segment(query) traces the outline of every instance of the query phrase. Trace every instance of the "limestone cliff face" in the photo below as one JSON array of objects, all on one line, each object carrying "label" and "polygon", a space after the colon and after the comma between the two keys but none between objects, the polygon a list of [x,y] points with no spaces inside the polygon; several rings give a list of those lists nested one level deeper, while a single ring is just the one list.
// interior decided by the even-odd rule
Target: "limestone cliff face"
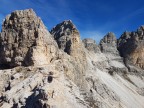
[{"label": "limestone cliff face", "polygon": [[77,59],[83,60],[87,58],[86,57],[84,50],[84,47],[81,40],[80,39],[80,35],[76,27],[72,22],[71,20],[67,20],[65,21],[64,21],[61,23],[55,26],[50,32],[54,37],[55,40],[57,41],[59,48],[63,50],[63,51]]},{"label": "limestone cliff face", "polygon": [[[22,10],[13,12],[7,16],[3,24],[2,32],[0,34],[0,103],[0,108],[69,108],[144,108],[144,74],[136,74],[128,70],[118,52],[117,47],[117,42],[116,38],[113,33],[108,33],[101,41],[99,47],[96,44],[94,40],[90,39],[86,39],[81,42],[79,33],[74,24],[70,20],[62,22],[52,29],[50,34],[40,19],[31,8],[27,10]],[[118,48],[123,48],[119,46],[125,45],[125,43],[129,43],[130,46],[126,46],[127,49],[130,48],[131,52],[135,52],[137,55],[137,51],[142,53],[142,47],[137,47],[143,45],[142,36],[143,38],[143,29],[138,30],[141,36],[138,41],[125,41],[126,39],[121,38],[120,43],[118,41]],[[134,50],[132,45],[137,45],[132,42],[139,43]],[[132,54],[134,53],[130,53],[127,57],[133,57]],[[144,56],[138,54],[137,56],[142,57]],[[144,73],[143,69],[142,72]]]},{"label": "limestone cliff face", "polygon": [[115,34],[111,32],[109,32],[109,34],[108,32],[100,42],[100,48],[102,53],[106,56],[108,63],[108,67],[107,67],[109,71],[109,73],[116,73],[114,72],[119,73],[125,73],[127,72],[127,68],[126,68],[124,63],[123,62],[123,58],[121,57],[117,48],[117,40]]},{"label": "limestone cliff face", "polygon": [[97,46],[95,40],[88,38],[85,39],[83,39],[83,41],[84,45],[87,50],[92,51],[96,53],[99,53],[100,51],[100,49],[98,45]]},{"label": "limestone cliff face", "polygon": [[[73,75],[68,76],[70,77],[74,77],[75,82],[79,85],[80,85],[84,82],[83,77],[81,77],[82,76],[83,76],[87,68],[86,53],[85,53],[83,44],[81,40],[80,41],[80,36],[79,32],[76,27],[72,22],[71,20],[66,20],[59,24],[54,27],[50,32],[54,37],[54,38],[56,41],[60,49],[61,49],[65,52],[73,58],[71,59],[75,59],[71,62],[73,62],[73,67],[75,67],[76,71],[74,71]],[[82,78],[80,80],[80,77]]]},{"label": "limestone cliff face", "polygon": [[143,69],[144,69],[144,27],[142,26],[135,32],[124,32],[118,41],[118,49],[120,52],[122,57],[123,56],[125,60],[125,62],[127,65],[130,64],[137,66]]},{"label": "limestone cliff face", "polygon": [[104,36],[104,37],[100,42],[100,48],[103,53],[113,53],[118,54],[117,45],[117,40],[115,34],[111,32],[108,33],[108,34]]},{"label": "limestone cliff face", "polygon": [[3,23],[1,35],[0,33],[0,63],[2,68],[7,67],[12,67],[24,65],[24,66],[35,65],[41,65],[48,64],[50,61],[56,54],[57,45],[50,34],[47,30],[40,18],[36,16],[35,12],[31,9],[27,9],[27,10],[16,11],[7,16]]},{"label": "limestone cliff face", "polygon": [[[76,56],[74,57],[78,56],[79,53],[82,53],[80,54],[84,53],[83,51],[83,47],[82,43],[80,39],[80,35],[79,32],[74,24],[73,24],[71,20],[68,20],[64,21],[61,23],[55,26],[50,32],[54,37],[55,40],[57,41],[59,48],[66,52],[68,54],[72,56]],[[84,57],[84,54],[83,55]]]}]

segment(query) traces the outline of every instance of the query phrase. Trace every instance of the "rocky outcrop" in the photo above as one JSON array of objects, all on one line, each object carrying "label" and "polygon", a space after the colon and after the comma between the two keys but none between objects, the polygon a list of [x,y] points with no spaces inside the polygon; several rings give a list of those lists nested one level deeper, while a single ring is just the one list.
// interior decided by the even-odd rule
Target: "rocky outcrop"
[{"label": "rocky outcrop", "polygon": [[[74,71],[73,75],[68,76],[71,78],[75,77],[74,78],[73,80],[79,85],[80,85],[84,82],[83,77],[80,76],[83,76],[85,74],[87,67],[86,55],[82,41],[80,40],[80,36],[79,32],[76,27],[72,22],[71,20],[66,20],[59,24],[54,27],[50,32],[54,37],[54,38],[56,41],[60,49],[62,50],[72,57],[73,60],[69,60],[72,64],[74,68],[75,66],[76,71]],[[81,79],[78,78],[82,77],[81,78]]]},{"label": "rocky outcrop", "polygon": [[72,22],[71,20],[67,20],[65,21],[64,21],[61,23],[55,26],[50,32],[54,37],[55,41],[56,40],[59,47],[61,49],[68,54],[74,57],[75,58],[79,59],[79,56],[81,60],[84,60],[86,55],[85,56],[84,47],[80,39],[80,35],[77,29],[76,28],[76,27]]},{"label": "rocky outcrop", "polygon": [[85,39],[83,39],[83,41],[81,42],[83,42],[86,49],[90,51],[92,51],[96,53],[99,53],[100,51],[100,49],[98,45],[97,46],[95,40],[88,38]]},{"label": "rocky outcrop", "polygon": [[80,35],[76,27],[72,22],[71,20],[67,20],[65,21],[64,21],[61,23],[55,26],[50,32],[54,37],[54,38],[57,42],[60,49],[61,49],[70,55],[73,55],[75,53],[80,53],[82,50],[82,44],[80,39]]},{"label": "rocky outcrop", "polygon": [[125,32],[123,33],[118,41],[118,49],[120,52],[121,56],[123,56],[126,64],[127,64],[128,67],[129,64],[134,65],[140,67],[142,69],[144,69],[144,47],[143,49],[144,45],[144,26],[141,26],[137,31],[133,32]]},{"label": "rocky outcrop", "polygon": [[118,54],[117,45],[117,40],[115,34],[111,32],[108,33],[108,34],[104,36],[104,37],[100,42],[100,48],[103,53],[113,53]]},{"label": "rocky outcrop", "polygon": [[110,32],[105,36],[104,37],[100,42],[100,46],[102,53],[104,53],[107,59],[108,63],[109,66],[107,67],[108,71],[110,74],[114,74],[115,72],[117,73],[121,73],[119,74],[124,73],[128,72],[127,71],[127,67],[126,69],[124,62],[123,64],[123,59],[120,55],[118,50],[117,49],[117,40],[115,34],[111,32]]},{"label": "rocky outcrop", "polygon": [[41,65],[44,65],[49,63],[54,56],[56,55],[57,45],[50,34],[47,30],[40,18],[36,16],[35,12],[31,9],[27,9],[27,10],[16,11],[7,16],[3,23],[1,35],[0,33],[0,62],[1,68],[8,68],[18,66]]},{"label": "rocky outcrop", "polygon": [[[71,42],[71,38],[75,38],[74,37],[74,33],[76,36],[75,37],[77,38],[79,38],[79,33],[76,28],[75,25],[74,26],[71,20],[67,20],[65,21],[64,21],[61,23],[55,26],[50,32],[54,37],[55,40],[57,41],[59,48],[63,50],[69,54],[71,52],[69,50]],[[79,39],[76,40],[78,41]]]},{"label": "rocky outcrop", "polygon": [[16,11],[7,16],[3,24],[2,34],[0,32],[0,64],[2,69],[0,69],[0,108],[62,108],[64,107],[69,108],[138,108],[144,108],[144,91],[143,93],[144,85],[144,76],[140,75],[130,74],[124,64],[122,59],[119,54],[117,48],[117,42],[116,38],[113,33],[108,33],[101,41],[100,45],[101,51],[96,44],[94,40],[90,39],[85,39],[82,44],[79,33],[74,24],[70,20],[62,22],[52,29],[50,34],[45,27],[41,20],[35,14],[32,9]]}]

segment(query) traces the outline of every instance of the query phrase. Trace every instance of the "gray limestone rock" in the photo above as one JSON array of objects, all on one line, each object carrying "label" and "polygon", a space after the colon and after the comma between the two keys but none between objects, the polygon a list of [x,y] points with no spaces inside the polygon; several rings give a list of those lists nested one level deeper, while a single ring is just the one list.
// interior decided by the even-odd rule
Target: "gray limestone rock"
[{"label": "gray limestone rock", "polygon": [[100,51],[100,49],[98,45],[97,46],[95,40],[88,38],[84,39],[82,40],[84,41],[82,41],[84,45],[87,50],[92,51],[96,53],[99,53]]},{"label": "gray limestone rock", "polygon": [[115,34],[111,32],[110,32],[105,36],[104,37],[100,42],[100,46],[102,53],[104,53],[108,61],[109,67],[107,67],[108,70],[110,74],[113,73],[118,73],[122,74],[120,73],[125,73],[127,72],[127,68],[123,62],[123,59],[120,55],[118,50],[117,49],[117,40]]},{"label": "gray limestone rock", "polygon": [[111,32],[108,33],[108,34],[104,36],[104,37],[100,42],[100,48],[103,53],[112,53],[115,54],[113,53],[118,54],[117,45],[117,40],[115,34]]},{"label": "gray limestone rock", "polygon": [[[72,22],[71,20],[66,20],[61,23],[56,25],[50,32],[54,37],[54,38],[56,41],[60,49],[62,50],[72,57],[71,60],[67,60],[73,65],[71,66],[75,67],[75,71],[76,70],[73,74],[74,74],[74,76],[69,76],[73,78],[74,77],[75,80],[74,80],[78,85],[82,85],[83,81],[84,83],[83,77],[80,76],[83,76],[86,71],[87,67],[86,54],[84,48],[84,46],[81,40],[80,41],[80,36],[79,32],[76,27]],[[66,63],[68,64],[70,63]]]},{"label": "gray limestone rock", "polygon": [[[0,69],[0,108],[61,108],[65,107],[66,108],[144,108],[144,99],[143,95],[144,81],[144,77],[141,75],[138,76],[134,74],[132,75],[127,72],[128,71],[123,62],[123,59],[121,58],[117,49],[117,40],[113,33],[109,33],[101,40],[100,44],[101,52],[94,40],[88,39],[83,40],[83,44],[80,38],[80,34],[76,28],[76,26],[70,20],[62,22],[52,29],[50,34],[40,19],[31,8],[27,10],[16,11],[7,16],[3,24],[2,32],[0,34],[0,64],[2,69]],[[118,43],[118,48],[122,48],[123,45],[129,43],[129,39],[132,39],[131,35],[138,35],[138,39],[137,37],[134,38],[134,42],[137,43],[143,42],[143,33],[144,27],[143,26],[136,32],[132,33],[127,33]],[[134,53],[138,53],[140,51],[133,49]],[[143,52],[136,56],[142,57]],[[133,44],[136,45],[140,46],[140,44]],[[130,48],[134,48],[131,45]],[[127,55],[131,57],[133,55]],[[11,68],[9,69],[4,69],[5,68]],[[137,66],[132,66],[135,68]],[[140,49],[143,47],[139,47]]]},{"label": "gray limestone rock", "polygon": [[69,49],[70,51],[70,46],[72,43],[72,39],[75,40],[79,41],[75,38],[79,38],[79,33],[76,28],[74,24],[73,24],[71,20],[67,20],[65,21],[64,21],[61,23],[55,26],[50,32],[54,37],[55,40],[57,41],[59,48],[63,50],[69,54],[70,53]]},{"label": "gray limestone rock", "polygon": [[124,57],[124,61],[126,65],[130,68],[131,67],[127,65],[133,65],[137,67],[141,67],[139,68],[144,69],[144,55],[143,57],[144,51],[144,33],[143,35],[144,29],[142,28],[144,28],[142,25],[137,31],[133,32],[124,32],[118,40],[118,50],[119,50],[122,57]]},{"label": "gray limestone rock", "polygon": [[[26,9],[28,10],[24,10],[16,11],[12,12],[11,14],[6,17],[3,23],[2,30],[0,37],[0,62],[1,68],[8,68],[17,66],[21,66],[38,65],[48,64],[52,58],[56,55],[57,45],[53,38],[47,30],[40,18],[36,16],[35,12],[31,9]],[[41,59],[40,57],[41,55]]]}]

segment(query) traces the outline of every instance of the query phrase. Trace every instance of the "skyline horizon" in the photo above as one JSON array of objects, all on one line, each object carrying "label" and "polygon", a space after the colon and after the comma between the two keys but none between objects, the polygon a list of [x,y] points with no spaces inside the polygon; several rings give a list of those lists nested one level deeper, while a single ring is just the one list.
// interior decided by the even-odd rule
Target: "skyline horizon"
[{"label": "skyline horizon", "polygon": [[[80,34],[80,36],[81,40],[90,38],[91,39],[95,40],[96,42],[96,44],[100,44],[100,40],[103,39],[103,37],[107,35],[109,33],[114,33],[114,36],[115,35],[118,40],[124,32],[134,32],[142,26],[144,26],[143,24],[138,27],[137,28],[136,30],[128,31],[126,30],[121,33],[117,38],[117,34],[116,36],[115,32],[111,31],[108,32],[103,35],[101,39],[100,39],[98,43],[96,39],[95,38],[97,37],[92,38],[94,37],[87,37],[83,38],[81,34],[81,32],[77,27],[78,26],[74,24],[76,23],[73,23],[74,22],[70,19],[65,19],[67,20],[64,20],[60,22],[59,23],[54,25],[52,28],[48,28],[45,24],[44,22],[43,22],[46,27],[48,31],[50,31],[57,25],[65,21],[67,21],[71,20],[73,24],[75,25]],[[31,9],[35,12],[37,16],[41,18],[41,17],[37,15],[36,11],[32,8],[27,8],[30,9]],[[2,23],[0,25],[0,30],[2,30]],[[7,15],[6,15],[2,22],[5,20],[5,19]],[[23,10],[27,10],[28,9],[23,9]],[[10,14],[13,12],[14,12],[13,10]],[[43,21],[42,18],[41,20]],[[17,11],[16,9],[15,11]],[[9,15],[9,14],[8,13],[8,15]]]},{"label": "skyline horizon", "polygon": [[144,2],[141,0],[138,1],[140,2],[127,0],[116,1],[112,0],[108,1],[104,0],[96,0],[98,1],[93,0],[90,2],[86,0],[79,0],[81,1],[73,0],[74,1],[66,0],[58,0],[60,1],[54,0],[42,0],[44,1],[38,0],[37,1],[31,0],[32,1],[27,0],[23,1],[19,0],[15,0],[15,2],[14,2],[10,0],[4,1],[6,0],[1,0],[0,9],[0,30],[2,27],[2,19],[4,19],[7,15],[16,10],[22,10],[32,8],[36,13],[42,20],[47,28],[50,30],[55,26],[65,20],[72,20],[72,21],[76,26],[80,33],[82,39],[86,38],[90,38],[95,39],[97,43],[109,32],[113,32],[116,36],[118,38],[121,36],[124,31],[136,31],[140,26],[144,25],[143,19],[144,17],[144,6],[142,5]]}]

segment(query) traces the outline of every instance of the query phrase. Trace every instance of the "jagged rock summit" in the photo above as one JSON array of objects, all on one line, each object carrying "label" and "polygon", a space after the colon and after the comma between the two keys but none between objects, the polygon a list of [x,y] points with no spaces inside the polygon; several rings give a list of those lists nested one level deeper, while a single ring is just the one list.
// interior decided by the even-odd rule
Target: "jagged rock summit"
[{"label": "jagged rock summit", "polygon": [[71,20],[66,20],[61,23],[55,26],[50,32],[54,37],[54,38],[57,42],[59,46],[59,48],[63,50],[69,54],[72,55],[72,52],[73,54],[76,50],[75,46],[76,48],[77,46],[77,51],[79,50],[80,52],[81,48],[81,44],[80,46],[81,43],[80,36],[79,32],[76,27],[72,22]]},{"label": "jagged rock summit", "polygon": [[2,31],[0,34],[0,108],[64,108],[62,107],[71,108],[144,108],[144,84],[143,55],[143,26],[135,32],[127,32],[122,35],[120,39],[117,40],[115,34],[110,32],[103,37],[98,46],[93,39],[84,39],[83,42],[80,38],[80,34],[76,27],[71,20],[66,20],[59,24],[58,24],[49,32],[41,20],[32,9],[27,9],[13,12],[5,18],[2,27]]},{"label": "jagged rock summit", "polygon": [[106,53],[110,52],[108,53],[115,53],[113,52],[117,53],[117,40],[115,34],[111,32],[108,33],[108,34],[104,36],[104,37],[100,42],[100,47],[102,52]]},{"label": "jagged rock summit", "polygon": [[86,54],[85,50],[84,52],[84,47],[82,42],[80,38],[80,34],[76,27],[72,22],[71,20],[66,20],[61,23],[56,25],[50,32],[54,37],[54,38],[56,41],[60,49],[62,50],[72,57],[73,57],[74,60],[72,60],[77,62],[73,63],[74,64],[78,66],[73,66],[77,69],[77,73],[73,72],[75,78],[74,79],[77,84],[82,86],[82,84],[84,81],[82,76],[80,80],[79,77],[84,75],[87,67]]},{"label": "jagged rock summit", "polygon": [[36,16],[35,12],[31,9],[27,9],[27,10],[16,11],[7,16],[3,23],[1,35],[0,33],[0,64],[2,68],[5,68],[5,65],[8,69],[9,67],[22,66],[37,65],[41,65],[48,64],[51,60],[56,54],[57,45],[55,41],[53,39],[51,35],[47,30],[40,18]]},{"label": "jagged rock summit", "polygon": [[[125,32],[123,33],[118,41],[118,50],[120,51],[121,57],[122,55],[125,59],[125,63],[128,65],[131,64],[129,65],[134,65],[139,67],[143,69],[144,69],[144,48],[143,50],[144,44],[144,26],[141,26],[137,31],[131,32]],[[131,66],[128,67],[131,68]]]}]

